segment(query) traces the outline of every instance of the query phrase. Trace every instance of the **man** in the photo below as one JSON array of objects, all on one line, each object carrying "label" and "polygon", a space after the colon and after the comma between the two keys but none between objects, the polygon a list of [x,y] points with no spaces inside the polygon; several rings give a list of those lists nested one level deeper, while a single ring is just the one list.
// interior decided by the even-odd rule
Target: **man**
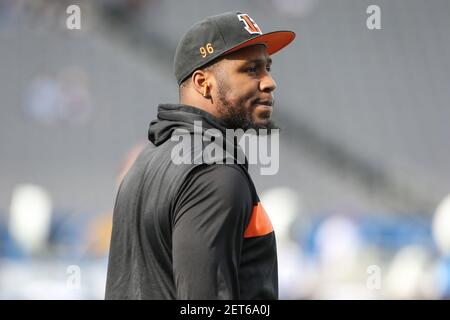
[{"label": "man", "polygon": [[[120,186],[115,204],[106,289],[106,299],[278,299],[277,259],[275,237],[271,223],[260,202],[245,163],[223,161],[212,163],[198,162],[180,163],[173,160],[173,152],[178,140],[173,139],[179,129],[194,135],[200,130],[217,129],[225,135],[226,129],[274,128],[271,118],[275,83],[270,74],[271,55],[289,44],[296,35],[290,31],[280,31],[264,34],[249,15],[237,12],[229,12],[207,18],[191,27],[177,46],[174,62],[175,73],[180,89],[180,104],[160,105],[158,109],[158,119],[151,122],[149,132],[150,143],[139,156]],[[238,158],[239,146],[234,145],[233,160]],[[192,154],[196,154],[198,147],[193,147]]]}]

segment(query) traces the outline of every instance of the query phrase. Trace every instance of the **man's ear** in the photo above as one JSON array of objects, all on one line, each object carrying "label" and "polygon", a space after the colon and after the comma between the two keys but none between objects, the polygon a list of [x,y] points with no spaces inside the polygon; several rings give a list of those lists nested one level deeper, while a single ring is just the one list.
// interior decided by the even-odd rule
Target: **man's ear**
[{"label": "man's ear", "polygon": [[194,88],[199,94],[208,99],[210,98],[211,94],[210,88],[210,84],[208,80],[208,73],[202,70],[197,70],[191,75],[192,84]]}]

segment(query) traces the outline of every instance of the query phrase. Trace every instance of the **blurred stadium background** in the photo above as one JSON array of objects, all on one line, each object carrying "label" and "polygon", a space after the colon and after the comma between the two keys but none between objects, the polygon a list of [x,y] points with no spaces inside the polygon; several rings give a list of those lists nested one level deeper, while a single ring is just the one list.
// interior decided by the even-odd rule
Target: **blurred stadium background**
[{"label": "blurred stadium background", "polygon": [[[274,176],[261,176],[254,166],[251,171],[263,202],[275,226],[279,249],[280,299],[442,299],[450,297],[450,70],[450,2],[446,0],[230,0],[226,1],[124,0],[80,1],[0,0],[0,299],[103,299],[112,209],[118,184],[146,140],[147,129],[159,103],[178,101],[177,88],[171,65],[177,41],[191,24],[208,15],[236,9],[250,14],[264,31],[282,29],[295,30],[298,38],[288,49],[275,55],[273,73],[277,83],[275,118],[282,128],[280,152],[280,172]],[[81,30],[68,30],[66,7],[77,3],[81,8]],[[368,30],[366,9],[371,3],[381,7],[381,30]]]}]

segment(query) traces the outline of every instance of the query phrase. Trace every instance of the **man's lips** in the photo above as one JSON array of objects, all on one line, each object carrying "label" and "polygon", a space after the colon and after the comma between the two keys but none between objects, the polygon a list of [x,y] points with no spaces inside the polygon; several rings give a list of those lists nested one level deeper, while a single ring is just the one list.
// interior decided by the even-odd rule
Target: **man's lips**
[{"label": "man's lips", "polygon": [[273,102],[269,100],[265,100],[267,101],[257,101],[255,105],[256,113],[258,118],[262,119],[266,118],[268,119],[271,117],[272,113],[272,106]]},{"label": "man's lips", "polygon": [[255,108],[259,109],[264,112],[268,112],[271,113],[272,111],[273,101],[271,100],[257,100],[255,104]]},{"label": "man's lips", "polygon": [[273,105],[273,101],[271,100],[258,100],[257,102],[256,100],[256,105],[260,105],[270,107],[274,106]]},{"label": "man's lips", "polygon": [[257,104],[256,107],[257,113],[261,116],[266,117],[270,117],[272,113],[272,107],[267,105],[259,104]]}]

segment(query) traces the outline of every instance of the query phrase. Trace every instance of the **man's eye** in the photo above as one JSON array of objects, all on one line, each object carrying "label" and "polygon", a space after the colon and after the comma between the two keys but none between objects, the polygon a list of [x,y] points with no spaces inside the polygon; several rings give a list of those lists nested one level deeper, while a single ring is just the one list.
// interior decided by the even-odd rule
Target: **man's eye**
[{"label": "man's eye", "polygon": [[247,68],[248,73],[249,72],[253,72],[252,73],[257,71],[257,67],[251,67]]},{"label": "man's eye", "polygon": [[271,72],[271,67],[266,67],[267,72]]}]

